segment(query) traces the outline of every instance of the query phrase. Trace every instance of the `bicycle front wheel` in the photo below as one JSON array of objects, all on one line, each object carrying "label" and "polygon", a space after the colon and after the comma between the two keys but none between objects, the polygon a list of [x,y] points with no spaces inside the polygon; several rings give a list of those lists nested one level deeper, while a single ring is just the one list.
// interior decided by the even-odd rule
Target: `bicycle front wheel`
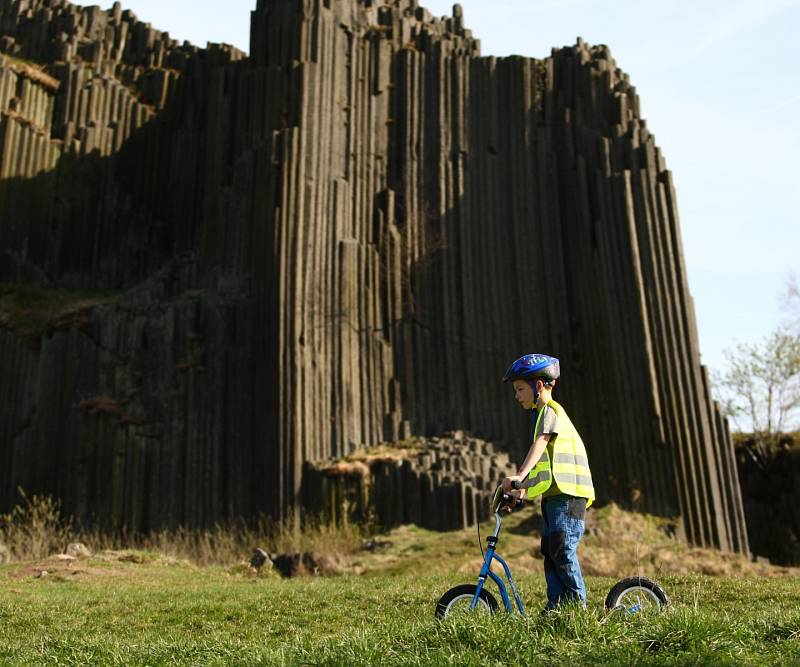
[{"label": "bicycle front wheel", "polygon": [[[452,614],[471,613],[470,606],[478,586],[474,584],[464,584],[455,587],[446,592],[437,603],[435,615],[438,620]],[[482,587],[475,610],[490,615],[495,613],[498,609],[498,604],[494,596]]]}]

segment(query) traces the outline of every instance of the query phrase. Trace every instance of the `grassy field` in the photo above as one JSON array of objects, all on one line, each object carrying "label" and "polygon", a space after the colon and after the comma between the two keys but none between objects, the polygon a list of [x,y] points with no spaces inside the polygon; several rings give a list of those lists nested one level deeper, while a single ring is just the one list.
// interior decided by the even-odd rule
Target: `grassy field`
[{"label": "grassy field", "polygon": [[0,662],[7,664],[206,664],[326,664],[349,665],[394,664],[485,664],[495,662],[523,664],[800,664],[800,583],[796,577],[728,578],[701,576],[665,576],[662,581],[673,599],[672,607],[660,615],[606,616],[601,603],[612,579],[589,577],[590,602],[588,611],[574,609],[542,616],[537,613],[545,598],[541,577],[529,573],[518,578],[531,615],[524,619],[502,613],[491,618],[479,617],[435,622],[433,616],[436,599],[452,585],[471,579],[463,574],[375,574],[283,580],[274,575],[258,576],[237,568],[205,567],[139,554],[123,554],[115,559],[89,559],[76,570],[73,564],[37,578],[37,565],[17,563],[0,567]]},{"label": "grassy field", "polygon": [[[496,662],[520,664],[681,665],[800,664],[800,580],[797,569],[778,568],[710,550],[690,548],[669,536],[669,522],[624,512],[610,505],[594,511],[580,552],[590,590],[588,610],[570,609],[540,617],[545,595],[535,537],[535,513],[529,512],[508,517],[501,538],[501,551],[511,563],[531,616],[524,618],[505,614],[434,621],[435,602],[452,585],[474,581],[480,558],[473,530],[436,533],[407,525],[378,536],[371,549],[363,549],[356,530],[321,530],[298,541],[276,534],[268,548],[321,548],[329,542],[339,576],[282,579],[274,570],[257,573],[240,559],[247,556],[246,541],[260,539],[251,534],[237,541],[222,531],[187,540],[165,535],[147,551],[113,550],[95,543],[92,558],[73,560],[60,556],[20,558],[0,567],[0,664],[228,665],[233,664],[306,665],[440,664],[479,665]],[[608,615],[603,609],[604,596],[616,577],[635,574],[658,577],[674,604],[662,614]],[[25,542],[47,554],[45,535],[55,541],[60,533],[42,519],[53,513],[41,504],[41,514],[26,515],[14,543],[19,554]]]}]

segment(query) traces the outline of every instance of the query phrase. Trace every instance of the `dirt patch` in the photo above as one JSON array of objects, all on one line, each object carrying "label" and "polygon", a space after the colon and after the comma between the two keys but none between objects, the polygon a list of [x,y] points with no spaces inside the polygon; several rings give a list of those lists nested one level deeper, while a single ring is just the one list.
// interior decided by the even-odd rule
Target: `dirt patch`
[{"label": "dirt patch", "polygon": [[9,577],[17,579],[40,578],[38,579],[61,581],[78,579],[84,577],[110,577],[123,575],[122,571],[116,571],[112,568],[91,566],[84,561],[73,559],[52,557],[35,563],[26,564],[17,569],[10,572]]},{"label": "dirt patch", "polygon": [[62,581],[86,577],[116,577],[129,575],[129,565],[151,565],[162,566],[189,565],[185,561],[153,552],[133,551],[129,550],[121,551],[108,550],[97,553],[88,559],[79,559],[61,553],[32,563],[20,564],[18,568],[8,570],[8,576],[17,579],[36,578]]},{"label": "dirt patch", "polygon": [[136,550],[104,550],[93,556],[94,560],[98,560],[108,563],[127,563],[139,565],[184,566],[191,566],[191,562],[171,556],[163,554],[156,551]]}]

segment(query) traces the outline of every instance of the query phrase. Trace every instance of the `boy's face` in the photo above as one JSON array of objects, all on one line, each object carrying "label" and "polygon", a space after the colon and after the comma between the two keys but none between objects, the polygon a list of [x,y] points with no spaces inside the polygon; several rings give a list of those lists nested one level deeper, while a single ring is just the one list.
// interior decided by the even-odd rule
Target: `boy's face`
[{"label": "boy's face", "polygon": [[514,397],[520,404],[523,409],[529,410],[533,408],[534,404],[534,393],[532,387],[527,381],[521,380],[514,380],[513,383]]}]

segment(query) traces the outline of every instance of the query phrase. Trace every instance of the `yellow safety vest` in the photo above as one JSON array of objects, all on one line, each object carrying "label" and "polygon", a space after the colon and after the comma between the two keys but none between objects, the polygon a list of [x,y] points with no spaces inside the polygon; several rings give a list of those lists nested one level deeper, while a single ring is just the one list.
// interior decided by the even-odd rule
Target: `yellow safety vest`
[{"label": "yellow safety vest", "polygon": [[[551,400],[546,405],[555,411],[558,417],[559,432],[549,443],[542,456],[529,474],[528,498],[533,499],[542,494],[550,488],[554,479],[559,490],[565,494],[578,497],[587,498],[587,508],[591,505],[595,497],[591,473],[588,463],[588,457],[582,439],[561,405]],[[538,430],[544,410],[540,410],[534,431],[534,438]]]}]

